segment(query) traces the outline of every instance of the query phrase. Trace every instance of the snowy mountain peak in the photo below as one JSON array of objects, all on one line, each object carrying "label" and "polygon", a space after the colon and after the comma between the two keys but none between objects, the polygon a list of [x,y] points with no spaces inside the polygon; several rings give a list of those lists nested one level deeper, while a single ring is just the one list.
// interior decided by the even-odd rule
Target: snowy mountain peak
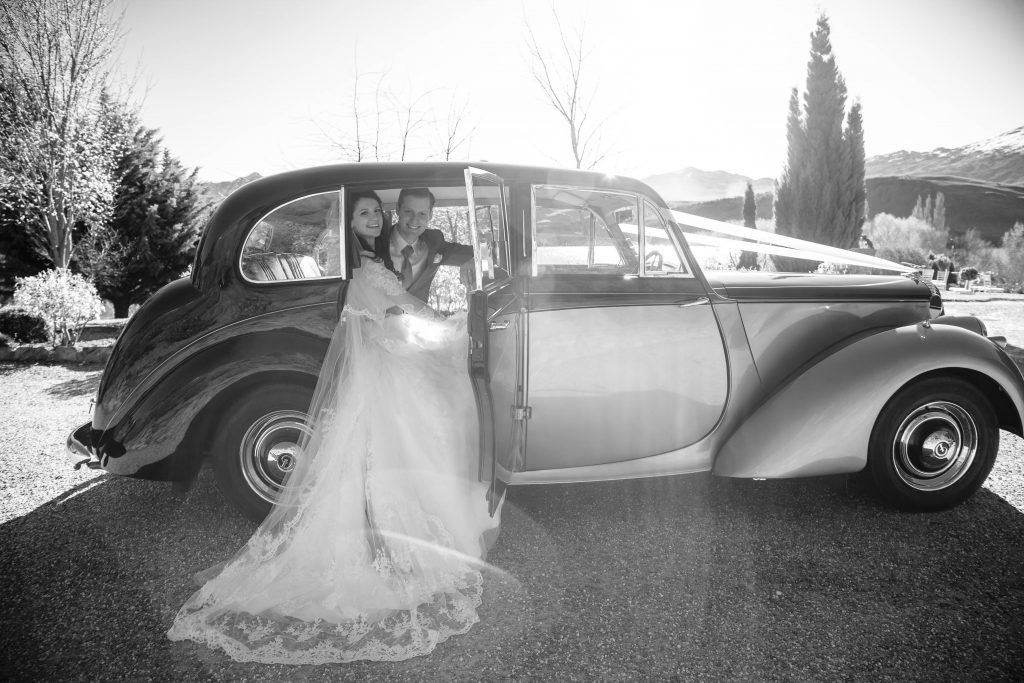
[{"label": "snowy mountain peak", "polygon": [[991,138],[964,146],[962,150],[967,153],[974,152],[986,153],[999,152],[1024,153],[1024,126]]},{"label": "snowy mountain peak", "polygon": [[868,177],[893,176],[952,176],[1013,185],[1024,185],[1024,126],[1015,129],[988,139],[953,148],[940,147],[928,152],[914,152],[904,150],[872,157],[867,160],[866,169]]}]

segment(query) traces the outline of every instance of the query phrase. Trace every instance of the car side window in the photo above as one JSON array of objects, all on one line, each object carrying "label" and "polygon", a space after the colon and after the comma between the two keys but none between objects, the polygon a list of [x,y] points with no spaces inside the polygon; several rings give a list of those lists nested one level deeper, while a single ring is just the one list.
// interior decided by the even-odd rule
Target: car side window
[{"label": "car side window", "polygon": [[638,200],[636,195],[577,187],[533,186],[533,275],[560,273],[619,274],[639,274]]},{"label": "car side window", "polygon": [[667,274],[686,275],[690,274],[682,253],[661,213],[650,201],[645,199],[643,203],[644,227],[644,275],[658,275]]},{"label": "car side window", "polygon": [[254,225],[245,240],[240,257],[240,270],[246,281],[263,282],[310,280],[342,276],[343,255],[340,214],[340,190],[306,196],[289,202],[272,211]]}]

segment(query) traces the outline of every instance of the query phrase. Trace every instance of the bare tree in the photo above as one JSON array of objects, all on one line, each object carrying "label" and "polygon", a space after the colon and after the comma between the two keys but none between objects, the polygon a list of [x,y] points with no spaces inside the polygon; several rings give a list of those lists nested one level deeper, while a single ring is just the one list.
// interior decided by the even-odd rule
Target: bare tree
[{"label": "bare tree", "polygon": [[550,53],[542,48],[530,23],[524,18],[528,48],[531,59],[531,74],[540,87],[547,101],[563,119],[569,130],[571,147],[576,168],[592,168],[602,161],[607,154],[600,149],[599,129],[588,125],[592,106],[593,92],[584,92],[585,36],[585,23],[570,36],[564,28],[557,12],[553,6],[552,11],[560,42],[560,52]]},{"label": "bare tree", "polygon": [[35,237],[55,267],[66,268],[72,257],[72,230],[78,222],[96,222],[109,210],[112,193],[110,174],[112,155],[104,143],[97,121],[101,93],[111,78],[111,55],[120,42],[121,15],[112,15],[112,0],[0,0],[0,184],[4,189],[3,201],[16,205],[36,228]]},{"label": "bare tree", "polygon": [[416,95],[410,92],[403,96],[392,94],[390,98],[396,122],[395,137],[398,148],[398,161],[405,161],[409,150],[410,140],[413,133],[429,121],[422,102],[430,96],[431,92],[427,91]]},{"label": "bare tree", "polygon": [[440,155],[446,162],[452,160],[456,152],[466,144],[472,136],[474,129],[469,127],[466,121],[468,105],[464,102],[460,102],[454,93],[448,105],[448,110],[443,129],[438,128]]},{"label": "bare tree", "polygon": [[[388,82],[388,72],[368,73],[360,72],[356,60],[350,99],[345,103],[349,112],[342,126],[335,133],[316,123],[322,136],[343,159],[356,162],[398,160],[442,156],[447,160],[466,143],[473,131],[466,124],[466,105],[459,105],[453,97],[448,106],[448,112],[443,131],[439,130],[440,123],[431,100],[436,99],[436,90],[415,90],[408,88],[403,94],[390,88]],[[372,78],[372,85],[367,86],[367,80]]]},{"label": "bare tree", "polygon": [[[360,71],[357,54],[354,58],[354,72],[350,99],[348,103],[350,122],[338,133],[332,133],[317,124],[321,134],[332,148],[338,151],[343,159],[356,162],[385,160],[389,158],[388,152],[383,148],[382,133],[385,118],[390,111],[381,103],[390,99],[384,88],[387,72],[365,73]],[[368,78],[374,78],[369,97],[363,82]],[[367,99],[372,101],[372,107],[368,109],[365,103]]]}]

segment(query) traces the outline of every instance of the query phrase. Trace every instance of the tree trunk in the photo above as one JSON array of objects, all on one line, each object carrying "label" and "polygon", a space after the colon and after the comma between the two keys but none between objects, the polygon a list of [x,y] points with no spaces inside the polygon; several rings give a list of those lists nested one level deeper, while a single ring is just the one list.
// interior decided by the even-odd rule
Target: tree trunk
[{"label": "tree trunk", "polygon": [[121,297],[110,300],[114,308],[114,318],[127,318],[129,315],[129,310],[131,303],[130,299],[127,297]]}]

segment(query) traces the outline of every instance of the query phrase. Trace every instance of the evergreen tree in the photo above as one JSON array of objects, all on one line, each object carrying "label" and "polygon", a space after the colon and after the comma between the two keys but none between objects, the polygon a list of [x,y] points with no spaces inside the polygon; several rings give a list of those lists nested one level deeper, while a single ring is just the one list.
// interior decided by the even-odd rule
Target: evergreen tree
[{"label": "evergreen tree", "polygon": [[926,222],[928,222],[925,217],[924,212],[924,207],[922,195],[918,195],[916,201],[915,205],[911,213],[911,217]]},{"label": "evergreen tree", "polygon": [[799,224],[798,207],[795,200],[799,190],[798,186],[802,178],[802,174],[798,173],[803,163],[805,134],[801,117],[799,95],[797,88],[793,88],[791,92],[787,125],[788,152],[787,163],[776,186],[774,213],[777,227]]},{"label": "evergreen tree", "polygon": [[946,227],[946,218],[945,213],[944,194],[941,192],[937,192],[933,213],[932,225],[940,231],[945,231]]},{"label": "evergreen tree", "polygon": [[[866,209],[866,192],[864,186],[864,153],[861,106],[856,102],[846,116],[846,84],[836,65],[830,42],[830,27],[825,14],[819,17],[816,30],[811,34],[811,49],[802,112],[796,88],[791,96],[787,130],[789,149],[786,166],[777,185],[775,213],[777,232],[828,245],[848,248],[855,247],[860,236]],[[775,257],[778,270],[808,269],[793,259]]]},{"label": "evergreen tree", "polygon": [[101,296],[113,302],[116,317],[127,317],[130,304],[142,302],[162,286],[180,277],[192,262],[206,211],[196,186],[197,170],[188,171],[162,145],[156,129],[137,126],[118,156],[115,178],[114,206],[111,217],[101,228],[91,231],[83,242],[83,257],[79,268],[93,279]]},{"label": "evergreen tree", "polygon": [[[743,218],[744,226],[752,229],[756,229],[756,201],[752,183],[748,181],[744,199],[743,210]],[[742,269],[755,270],[759,269],[757,261],[757,252],[743,251],[737,264],[737,268]]]},{"label": "evergreen tree", "polygon": [[863,231],[864,224],[868,217],[867,195],[865,182],[866,172],[866,159],[864,143],[863,123],[860,103],[858,101],[853,104],[847,117],[847,124],[844,138],[849,155],[849,165],[847,171],[846,186],[848,194],[846,200],[849,211],[845,233],[854,235],[854,245]]}]

